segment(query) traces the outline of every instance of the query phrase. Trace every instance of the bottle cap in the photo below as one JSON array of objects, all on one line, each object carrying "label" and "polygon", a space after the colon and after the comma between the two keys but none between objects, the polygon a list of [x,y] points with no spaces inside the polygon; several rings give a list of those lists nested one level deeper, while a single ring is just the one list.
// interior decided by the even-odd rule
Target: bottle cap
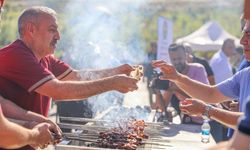
[{"label": "bottle cap", "polygon": [[204,122],[207,123],[210,121],[206,119],[205,120],[204,118]]}]

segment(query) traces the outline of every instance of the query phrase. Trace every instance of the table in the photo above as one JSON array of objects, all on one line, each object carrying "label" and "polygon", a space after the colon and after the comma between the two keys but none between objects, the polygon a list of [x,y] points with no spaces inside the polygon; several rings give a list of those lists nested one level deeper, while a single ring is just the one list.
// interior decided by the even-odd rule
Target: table
[{"label": "table", "polygon": [[159,138],[161,139],[157,141],[165,145],[159,146],[152,145],[150,148],[150,145],[146,145],[144,149],[159,149],[178,150],[201,150],[207,148],[216,144],[211,135],[210,138],[210,142],[208,143],[202,143],[201,140],[201,136],[200,131],[201,133],[201,127],[200,125],[186,124],[174,124],[174,123],[167,125],[165,128],[160,130],[154,134],[151,138]]}]

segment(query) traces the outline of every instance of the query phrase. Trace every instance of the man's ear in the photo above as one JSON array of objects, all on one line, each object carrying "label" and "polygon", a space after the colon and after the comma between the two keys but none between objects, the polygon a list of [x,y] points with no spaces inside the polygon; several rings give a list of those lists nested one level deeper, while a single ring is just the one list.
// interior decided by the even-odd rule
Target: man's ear
[{"label": "man's ear", "polygon": [[33,37],[35,32],[36,32],[36,27],[34,23],[28,22],[25,27],[26,32],[32,37]]}]

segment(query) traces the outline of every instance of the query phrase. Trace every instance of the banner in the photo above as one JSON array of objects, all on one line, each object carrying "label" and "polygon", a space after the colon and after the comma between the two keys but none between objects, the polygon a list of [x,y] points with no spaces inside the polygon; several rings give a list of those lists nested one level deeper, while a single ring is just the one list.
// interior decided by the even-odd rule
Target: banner
[{"label": "banner", "polygon": [[170,63],[169,55],[168,52],[168,48],[171,43],[172,45],[173,39],[173,25],[172,21],[167,19],[163,17],[159,17],[158,20],[158,34],[157,51],[157,60],[164,60],[169,63]]}]

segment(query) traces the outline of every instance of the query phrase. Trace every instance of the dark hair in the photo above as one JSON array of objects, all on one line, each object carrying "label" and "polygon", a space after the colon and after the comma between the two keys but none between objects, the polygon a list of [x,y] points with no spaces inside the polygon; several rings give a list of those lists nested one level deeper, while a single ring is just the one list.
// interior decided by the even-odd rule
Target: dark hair
[{"label": "dark hair", "polygon": [[178,51],[176,50],[182,49],[184,53],[185,51],[185,46],[184,48],[183,44],[178,44],[174,43],[170,45],[168,50],[173,52],[174,51]]}]

